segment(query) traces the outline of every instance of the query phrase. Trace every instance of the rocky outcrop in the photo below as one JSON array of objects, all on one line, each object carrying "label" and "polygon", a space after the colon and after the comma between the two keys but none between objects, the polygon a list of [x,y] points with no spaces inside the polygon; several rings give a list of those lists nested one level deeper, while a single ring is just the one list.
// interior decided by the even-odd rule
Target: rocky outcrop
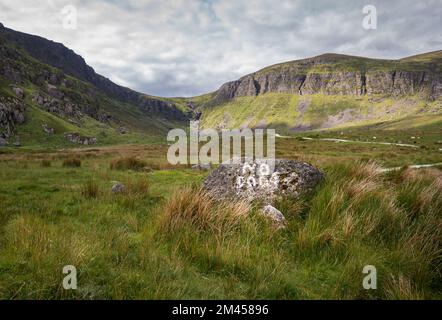
[{"label": "rocky outcrop", "polygon": [[279,159],[275,160],[273,173],[269,169],[268,164],[264,161],[257,160],[253,161],[247,161],[243,159],[240,163],[228,164],[222,164],[209,175],[203,182],[203,188],[217,199],[241,199],[249,202],[254,201],[260,201],[270,205],[277,199],[282,196],[286,196],[296,198],[313,190],[318,183],[324,178],[324,174],[318,169],[307,163],[291,160]]},{"label": "rocky outcrop", "polygon": [[17,87],[13,87],[12,89],[13,91],[17,97],[17,98],[22,99],[25,97],[24,91],[21,88]]},{"label": "rocky outcrop", "polygon": [[442,96],[442,75],[435,72],[415,71],[414,72],[397,70],[399,71],[391,71],[387,72],[383,71],[368,71],[366,74],[366,90],[367,94],[389,94],[397,96],[404,95],[420,95],[434,100]]},{"label": "rocky outcrop", "polygon": [[212,104],[219,104],[238,97],[249,96],[255,96],[270,92],[296,94],[314,94],[319,93],[329,95],[350,95],[381,94],[397,96],[414,95],[419,95],[423,98],[433,100],[442,98],[442,73],[439,66],[442,62],[438,60],[434,63],[413,63],[400,60],[386,61],[338,55],[327,54],[318,57],[290,62],[269,67],[252,74],[247,75],[235,81],[229,82],[221,86],[212,100]]},{"label": "rocky outcrop", "polygon": [[17,133],[17,125],[25,122],[25,113],[26,109],[24,104],[18,99],[4,97],[0,96],[0,144],[6,144],[9,138],[13,136]]},{"label": "rocky outcrop", "polygon": [[[124,103],[130,103],[137,106],[142,110],[154,116],[159,116],[167,119],[176,120],[181,120],[188,119],[188,114],[180,109],[172,102],[159,98],[145,95],[130,89],[117,85],[110,80],[96,73],[93,68],[88,65],[82,57],[60,43],[54,42],[41,37],[19,32],[4,27],[0,29],[0,41],[4,39],[8,42],[23,49],[31,56],[42,63],[56,68],[61,71],[61,75],[53,73],[47,71],[43,73],[31,75],[32,81],[38,85],[42,86],[47,82],[51,85],[58,86],[69,82],[63,74],[69,75],[90,84],[98,91],[113,99],[117,100]],[[5,78],[14,83],[21,83],[24,75],[26,75],[26,70],[17,70],[18,64],[12,68],[6,66],[1,71],[2,67],[0,64],[0,72]],[[0,43],[0,58],[7,54],[11,61],[15,61],[19,58],[20,53],[9,48],[2,48]],[[61,92],[50,88],[49,95],[59,100],[62,98]]]},{"label": "rocky outcrop", "polygon": [[93,145],[97,143],[97,139],[94,137],[89,137],[83,136],[78,133],[65,133],[64,135],[65,139],[72,143],[84,145]]},{"label": "rocky outcrop", "polygon": [[189,116],[177,107],[175,104],[168,101],[143,95],[139,97],[137,105],[139,105],[140,109],[145,112],[149,114],[156,115],[160,115],[166,119],[185,120],[189,118]]},{"label": "rocky outcrop", "polygon": [[[63,99],[64,96],[54,93],[55,90],[52,90],[52,95],[48,95],[41,92],[35,93],[32,99],[34,103],[46,111],[57,115],[64,118],[68,117],[79,118],[83,115],[82,111],[79,105],[73,103],[67,99]],[[54,97],[55,94],[58,98]]]},{"label": "rocky outcrop", "polygon": [[125,134],[129,133],[129,131],[125,126],[121,126],[117,128],[117,132],[121,134]]},{"label": "rocky outcrop", "polygon": [[42,126],[43,131],[47,134],[49,135],[53,135],[55,131],[55,129],[50,127],[49,127],[47,123],[43,123]]}]

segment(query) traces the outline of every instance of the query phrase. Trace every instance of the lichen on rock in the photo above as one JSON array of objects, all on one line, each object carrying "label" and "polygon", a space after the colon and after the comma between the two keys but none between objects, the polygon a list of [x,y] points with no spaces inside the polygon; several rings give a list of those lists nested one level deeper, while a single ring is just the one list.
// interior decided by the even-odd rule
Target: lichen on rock
[{"label": "lichen on rock", "polygon": [[270,172],[266,166],[266,161],[260,160],[249,161],[244,159],[238,163],[226,164],[222,164],[209,175],[203,182],[203,188],[217,199],[240,199],[250,202],[258,200],[266,204],[272,204],[279,198],[283,196],[296,198],[313,190],[318,183],[324,178],[324,173],[318,169],[307,163],[292,160],[278,159],[274,160],[274,170]]}]

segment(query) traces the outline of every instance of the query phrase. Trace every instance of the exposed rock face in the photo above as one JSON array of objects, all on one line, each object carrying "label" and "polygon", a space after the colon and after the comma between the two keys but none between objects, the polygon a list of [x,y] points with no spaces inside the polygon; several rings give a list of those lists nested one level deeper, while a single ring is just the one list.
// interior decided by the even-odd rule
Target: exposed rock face
[{"label": "exposed rock face", "polygon": [[113,119],[112,115],[111,115],[107,113],[101,113],[97,115],[97,120],[100,122],[104,123],[108,123],[112,121]]},{"label": "exposed rock face", "polygon": [[64,98],[64,94],[55,86],[50,84],[48,84],[48,88],[47,91],[50,96],[56,99],[60,100]]},{"label": "exposed rock face", "polygon": [[88,137],[82,136],[78,133],[65,133],[64,135],[66,139],[70,142],[83,145],[93,145],[97,143],[97,139],[94,137]]},{"label": "exposed rock face", "polygon": [[274,166],[274,171],[270,172],[266,162],[258,160],[252,161],[245,161],[235,164],[222,164],[216,169],[204,180],[203,185],[204,190],[208,191],[217,199],[224,199],[235,198],[250,201],[258,200],[271,205],[279,196],[287,196],[296,198],[303,194],[310,192],[324,177],[323,172],[307,163],[290,160],[280,159],[276,159]]},{"label": "exposed rock face", "polygon": [[0,144],[7,144],[7,139],[16,134],[16,129],[17,125],[25,122],[25,113],[26,109],[24,104],[20,101],[16,99],[4,97],[0,96],[0,137],[1,139]]},{"label": "exposed rock face", "polygon": [[120,134],[126,134],[130,131],[124,126],[120,126],[122,127],[118,127],[117,130]]},{"label": "exposed rock face", "polygon": [[[31,56],[37,60],[60,70],[64,73],[91,84],[98,91],[103,93],[107,96],[125,103],[130,103],[137,106],[142,110],[146,111],[161,117],[174,120],[187,119],[188,115],[179,108],[173,103],[160,98],[145,95],[124,87],[118,85],[106,78],[96,73],[93,68],[88,65],[82,57],[60,43],[48,40],[41,37],[18,32],[7,28],[0,28],[0,36],[8,42],[13,44],[23,49]],[[69,82],[64,75],[55,74],[48,71],[38,75],[31,75],[25,70],[20,70],[20,64],[14,64],[20,54],[10,49],[2,47],[0,41],[0,58],[5,62],[4,56],[8,56],[13,62],[0,65],[0,74],[13,83],[21,83],[23,79],[23,74],[27,77],[31,77],[33,82],[41,86],[46,82],[53,86],[58,86],[62,85],[69,86]],[[50,96],[59,100],[63,99],[63,93],[53,87],[48,89]]]},{"label": "exposed rock face", "polygon": [[54,128],[50,128],[47,123],[43,123],[42,126],[43,131],[49,135],[55,134],[53,133],[55,132]]},{"label": "exposed rock face", "polygon": [[137,103],[142,111],[147,112],[151,114],[159,114],[163,116],[167,119],[185,120],[190,117],[182,111],[174,104],[170,102],[159,99],[146,96],[140,96]]},{"label": "exposed rock face", "polygon": [[[67,117],[80,118],[83,114],[81,107],[77,104],[73,103],[68,99],[64,98],[64,96],[55,89],[52,89],[52,96],[49,96],[41,92],[37,93],[33,96],[33,101],[39,106],[46,111],[50,112],[62,117]],[[91,116],[94,114],[90,114]],[[57,96],[58,98],[54,97]]]},{"label": "exposed rock face", "polygon": [[24,93],[22,89],[17,87],[13,87],[13,90],[15,94],[19,99],[23,99],[24,97]]},{"label": "exposed rock face", "polygon": [[[248,96],[255,96],[269,92],[297,94],[313,94],[320,93],[330,95],[349,95],[382,94],[399,96],[420,94],[423,98],[434,100],[442,97],[442,75],[440,70],[436,70],[427,62],[416,68],[416,64],[407,63],[401,60],[381,61],[363,58],[327,54],[318,57],[290,62],[269,67],[252,74],[247,75],[237,80],[223,84],[216,93],[212,103],[219,104],[237,97]],[[388,62],[388,68],[384,67]],[[352,64],[347,65],[349,60]]]}]

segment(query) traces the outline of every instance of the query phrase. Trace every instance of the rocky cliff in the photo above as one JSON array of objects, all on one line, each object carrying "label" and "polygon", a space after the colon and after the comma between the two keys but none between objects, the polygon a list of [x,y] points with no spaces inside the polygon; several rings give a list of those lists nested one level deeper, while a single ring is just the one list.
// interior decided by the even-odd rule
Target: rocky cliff
[{"label": "rocky cliff", "polygon": [[[6,144],[19,139],[20,128],[27,127],[28,140],[47,142],[47,135],[39,137],[29,133],[35,130],[42,131],[47,134],[51,133],[51,141],[57,141],[57,135],[62,136],[71,143],[98,142],[92,135],[89,140],[71,139],[64,133],[70,133],[74,138],[97,134],[96,128],[101,128],[99,132],[102,136],[114,135],[119,136],[127,131],[150,136],[163,136],[163,132],[180,123],[184,123],[192,116],[192,111],[170,99],[150,96],[116,85],[108,79],[98,74],[86,64],[83,58],[63,45],[43,38],[14,31],[0,24],[0,144]],[[51,128],[46,122],[51,121],[51,116],[56,116]]]},{"label": "rocky cliff", "polygon": [[286,93],[299,95],[319,93],[329,95],[362,95],[379,94],[396,96],[405,95],[418,95],[425,99],[434,100],[442,97],[442,51],[430,53],[432,59],[426,59],[427,55],[423,55],[399,60],[380,60],[332,54],[327,54],[312,58],[289,62],[272,66],[245,76],[237,80],[222,85],[215,95],[212,104],[219,104],[238,97],[249,96],[255,96],[269,92]]},{"label": "rocky cliff", "polygon": [[25,106],[19,99],[4,97],[0,96],[0,145],[4,145],[8,143],[8,139],[15,135],[17,125],[24,123],[25,119]]},{"label": "rocky cliff", "polygon": [[[153,116],[159,116],[167,118],[171,120],[182,120],[187,119],[188,115],[173,103],[165,99],[149,96],[118,85],[106,78],[96,73],[93,68],[88,65],[82,57],[60,43],[54,42],[41,37],[19,32],[6,28],[0,24],[0,40],[4,43],[12,44],[16,47],[23,50],[35,59],[42,63],[53,67],[61,71],[61,74],[74,77],[85,82],[92,84],[96,91],[99,91],[111,98],[116,99],[124,103],[130,103],[138,106],[143,110],[147,112],[151,112]],[[15,83],[19,83],[24,70],[14,68],[4,69],[2,74]],[[47,75],[38,75],[40,81],[52,76]],[[16,59],[18,54],[13,52],[13,58]],[[60,79],[55,78],[54,82]]]}]

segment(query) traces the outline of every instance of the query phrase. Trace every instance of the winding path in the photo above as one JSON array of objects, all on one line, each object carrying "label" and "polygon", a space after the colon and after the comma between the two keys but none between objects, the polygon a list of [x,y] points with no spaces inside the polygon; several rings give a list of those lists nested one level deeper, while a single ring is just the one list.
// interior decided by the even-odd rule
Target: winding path
[{"label": "winding path", "polygon": [[[302,137],[303,140],[317,140],[334,142],[355,143],[373,144],[390,145],[405,147],[416,148],[420,147],[415,145],[409,144],[397,143],[381,142],[361,141],[349,140],[345,139],[327,138],[318,138]],[[410,168],[416,169],[433,167],[438,166],[442,166],[442,161],[437,163],[427,164],[417,164],[407,166]],[[379,172],[387,172],[399,170],[403,167],[393,167],[391,168],[381,168]],[[277,134],[276,135],[277,138],[297,138],[290,136],[284,136]],[[442,151],[440,148],[439,151]]]},{"label": "winding path", "polygon": [[[327,138],[318,138],[302,137],[303,140],[315,140],[326,141],[335,142],[340,143],[338,142],[349,143],[357,143],[370,144],[391,145],[404,147],[419,148],[419,146],[410,144],[398,143],[381,142],[367,141],[347,140],[348,139]],[[277,139],[278,138],[295,138],[297,137],[286,136],[282,136],[278,134],[276,134]]]},{"label": "winding path", "polygon": [[[438,166],[442,166],[442,162],[437,163],[429,164],[411,165],[407,166],[410,168],[417,169],[424,168],[428,168]],[[403,167],[394,167],[390,168],[382,168],[381,167],[380,172],[388,172],[392,171],[399,170]]]}]

